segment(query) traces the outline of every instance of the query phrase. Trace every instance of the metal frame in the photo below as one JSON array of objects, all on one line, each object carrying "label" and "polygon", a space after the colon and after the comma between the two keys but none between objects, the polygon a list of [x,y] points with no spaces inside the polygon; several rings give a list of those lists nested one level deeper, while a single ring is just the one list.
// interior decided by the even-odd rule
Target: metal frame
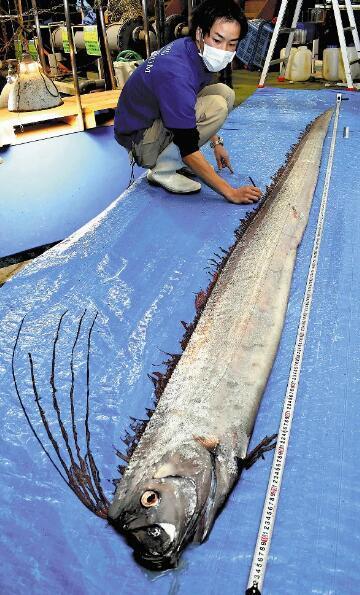
[{"label": "metal frame", "polygon": [[31,0],[31,2],[34,14],[35,25],[37,34],[38,42],[38,48],[37,46],[40,62],[43,70],[45,74],[49,71],[46,64],[44,51],[42,42],[42,38],[39,19],[37,6],[36,1],[37,0]]},{"label": "metal frame", "polygon": [[164,0],[155,0],[155,18],[156,22],[157,44],[159,49],[165,45],[165,37],[164,33],[165,25],[165,11]]},{"label": "metal frame", "polygon": [[[331,0],[334,13],[341,51],[348,90],[356,90],[353,83],[351,73],[350,64],[347,53],[344,31],[351,29],[355,47],[358,54],[358,59],[353,62],[360,60],[360,44],[359,35],[357,31],[351,0],[345,0],[345,5],[349,20],[350,27],[344,29],[341,16],[338,0]],[[300,12],[302,5],[302,0],[297,1],[291,28],[289,30],[289,36],[286,48],[285,57],[280,60],[271,61],[283,20],[288,0],[282,0],[279,12],[260,79],[258,87],[263,88],[270,65],[281,62],[283,63],[280,74],[282,74],[282,69],[285,68],[290,54],[295,30],[297,25]]]},{"label": "metal frame", "polygon": [[188,27],[190,30],[191,23],[191,19],[193,7],[193,0],[188,0]]},{"label": "metal frame", "polygon": [[70,58],[71,62],[75,93],[78,110],[80,118],[80,122],[81,130],[85,130],[85,124],[84,115],[82,109],[79,84],[77,72],[76,63],[74,43],[70,18],[69,7],[68,0],[63,0],[64,4],[65,15],[66,25],[68,35],[68,39],[70,51]]},{"label": "metal frame", "polygon": [[148,15],[147,6],[147,2],[146,0],[142,0],[143,20],[144,33],[145,39],[145,43],[147,59],[150,55],[150,48],[149,27]]},{"label": "metal frame", "polygon": [[350,26],[350,27],[344,29],[338,0],[332,0],[332,3],[338,32],[344,67],[348,89],[354,90],[354,87],[352,79],[349,59],[347,54],[346,43],[344,32],[346,30],[351,30],[355,47],[358,55],[358,59],[360,59],[360,42],[353,11],[351,3],[351,0],[345,0],[345,4]]},{"label": "metal frame", "polygon": [[292,46],[296,28],[299,18],[301,8],[302,4],[302,0],[297,0],[297,2],[294,13],[293,19],[291,25],[291,29],[286,47],[285,54],[285,60],[282,64],[280,70],[280,79],[282,76],[285,72],[286,66],[288,61]]},{"label": "metal frame", "polygon": [[104,45],[106,57],[107,64],[111,82],[111,86],[114,91],[117,87],[114,71],[113,63],[109,46],[106,33],[106,27],[105,25],[104,12],[101,4],[98,9],[99,11],[99,17],[101,29]]},{"label": "metal frame", "polygon": [[[63,0],[64,4],[65,18],[66,25],[70,50],[70,57],[76,98],[78,109],[78,114],[80,117],[80,129],[84,131],[85,127],[84,114],[83,114],[80,96],[80,92],[78,79],[76,66],[75,53],[69,9],[68,0]],[[36,0],[31,0],[33,9],[38,41],[38,52],[41,65],[45,73],[47,73],[47,68],[45,60],[45,56],[42,43],[42,39],[40,23],[39,21]]]}]

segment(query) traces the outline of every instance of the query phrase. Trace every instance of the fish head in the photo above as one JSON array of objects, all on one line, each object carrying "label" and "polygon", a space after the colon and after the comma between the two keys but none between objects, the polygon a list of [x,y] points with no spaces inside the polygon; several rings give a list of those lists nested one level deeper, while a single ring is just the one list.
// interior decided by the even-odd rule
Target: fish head
[{"label": "fish head", "polygon": [[172,453],[163,459],[155,466],[138,480],[136,471],[125,472],[109,510],[109,520],[116,529],[125,535],[126,539],[133,548],[135,557],[142,565],[155,570],[161,570],[177,566],[183,548],[192,538],[196,529],[196,522],[206,494],[199,490],[199,473],[203,475],[207,473],[207,466],[198,457],[186,457],[177,453]]}]

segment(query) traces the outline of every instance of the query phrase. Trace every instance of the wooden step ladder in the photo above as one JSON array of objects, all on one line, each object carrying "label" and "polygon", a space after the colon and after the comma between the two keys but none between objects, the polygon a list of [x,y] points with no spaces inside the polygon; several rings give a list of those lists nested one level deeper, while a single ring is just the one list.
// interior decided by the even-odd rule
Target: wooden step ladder
[{"label": "wooden step ladder", "polygon": [[[263,68],[258,87],[263,89],[270,65],[282,63],[280,74],[282,76],[282,71],[286,66],[290,54],[303,0],[297,0],[293,18],[290,28],[286,30],[281,28],[287,6],[288,0],[282,0],[279,12]],[[351,4],[351,0],[344,0],[345,6],[349,21],[349,27],[344,28],[343,24],[338,0],[331,0],[334,13],[346,78],[347,90],[353,91],[357,90],[353,83],[351,72],[351,65],[356,62],[360,62],[360,40],[356,25],[353,9]],[[272,60],[273,54],[277,41],[280,32],[289,32],[289,35],[284,58]],[[346,47],[345,34],[347,30],[351,30],[358,57],[350,62],[348,56]]]}]

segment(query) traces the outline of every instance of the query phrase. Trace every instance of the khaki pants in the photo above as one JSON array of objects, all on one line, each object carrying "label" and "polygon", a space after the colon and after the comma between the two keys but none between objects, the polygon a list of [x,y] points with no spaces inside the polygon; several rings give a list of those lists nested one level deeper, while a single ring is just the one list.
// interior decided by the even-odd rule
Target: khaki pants
[{"label": "khaki pants", "polygon": [[[233,107],[235,96],[234,91],[222,83],[218,83],[204,87],[198,95],[196,106],[196,125],[200,136],[199,141],[200,146],[204,145],[222,126],[229,113]],[[172,141],[173,133],[164,127],[162,120],[160,119],[154,121],[153,125],[145,131],[142,139],[139,143],[134,144],[133,151],[135,159],[138,165],[150,169],[154,167],[159,155]]]}]

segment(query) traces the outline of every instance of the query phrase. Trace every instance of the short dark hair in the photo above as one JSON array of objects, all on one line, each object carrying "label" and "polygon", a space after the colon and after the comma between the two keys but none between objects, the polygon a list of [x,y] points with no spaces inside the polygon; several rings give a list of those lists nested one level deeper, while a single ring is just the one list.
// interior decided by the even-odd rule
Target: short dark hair
[{"label": "short dark hair", "polygon": [[198,27],[202,30],[203,34],[209,34],[212,26],[217,19],[223,19],[227,21],[236,21],[241,25],[240,40],[244,38],[248,31],[248,26],[247,19],[243,11],[235,0],[204,0],[200,5],[195,8],[192,14],[191,23],[189,34],[194,41],[196,38],[196,31]]}]

